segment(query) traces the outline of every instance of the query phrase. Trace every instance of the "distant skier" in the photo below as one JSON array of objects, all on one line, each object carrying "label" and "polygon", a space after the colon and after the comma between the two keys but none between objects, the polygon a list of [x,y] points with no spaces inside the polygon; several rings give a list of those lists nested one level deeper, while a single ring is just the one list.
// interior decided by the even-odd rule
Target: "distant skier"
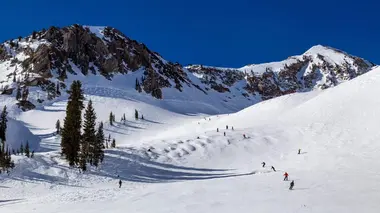
[{"label": "distant skier", "polygon": [[226,125],[226,129],[228,130],[228,125]]},{"label": "distant skier", "polygon": [[266,163],[264,162],[262,162],[262,167],[264,168]]},{"label": "distant skier", "polygon": [[234,127],[232,125],[232,130],[234,130]]},{"label": "distant skier", "polygon": [[219,132],[219,128],[217,128],[217,132]]},{"label": "distant skier", "polygon": [[292,182],[290,184],[289,190],[292,190],[294,186],[294,180],[292,180]]},{"label": "distant skier", "polygon": [[288,173],[286,171],[284,174],[284,181],[288,181]]},{"label": "distant skier", "polygon": [[301,154],[301,149],[298,149],[298,154]]},{"label": "distant skier", "polygon": [[119,188],[121,188],[122,184],[121,178],[119,181]]},{"label": "distant skier", "polygon": [[246,135],[244,133],[243,135],[244,139],[246,139]]},{"label": "distant skier", "polygon": [[272,165],[271,169],[275,172],[277,171],[275,169]]},{"label": "distant skier", "polygon": [[226,132],[224,132],[224,136],[226,136]]}]

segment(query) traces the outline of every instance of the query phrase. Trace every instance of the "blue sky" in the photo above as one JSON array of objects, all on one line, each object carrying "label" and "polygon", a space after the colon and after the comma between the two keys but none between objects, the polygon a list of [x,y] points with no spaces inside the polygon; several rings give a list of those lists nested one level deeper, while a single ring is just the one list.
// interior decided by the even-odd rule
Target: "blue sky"
[{"label": "blue sky", "polygon": [[350,1],[320,0],[316,1],[296,0],[291,1],[279,0],[190,0],[114,0],[110,1],[64,0],[60,1],[44,0],[2,0],[2,10],[0,14],[2,24],[1,41],[27,35],[33,31],[51,26],[64,26],[76,23],[88,25],[106,25],[115,27],[131,38],[146,44],[152,50],[158,52],[166,59],[183,64],[202,64],[218,66],[239,67],[247,64],[267,62],[285,59],[289,56],[303,53],[312,46],[318,44],[328,45],[367,59],[380,64],[380,23],[379,8],[380,4],[375,1]]}]

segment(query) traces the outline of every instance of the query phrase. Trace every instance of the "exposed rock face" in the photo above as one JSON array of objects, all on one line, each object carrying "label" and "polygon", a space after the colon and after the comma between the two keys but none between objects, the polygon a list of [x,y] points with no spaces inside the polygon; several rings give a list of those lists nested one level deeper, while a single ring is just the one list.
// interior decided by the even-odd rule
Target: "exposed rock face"
[{"label": "exposed rock face", "polygon": [[[162,88],[172,88],[177,91],[181,92],[190,87],[195,89],[196,98],[199,93],[208,95],[212,93],[220,93],[216,95],[223,102],[234,101],[236,96],[250,101],[253,97],[257,100],[264,100],[290,93],[315,89],[323,89],[331,87],[369,71],[374,64],[336,49],[320,46],[313,47],[302,55],[291,57],[285,61],[254,65],[249,65],[238,69],[210,67],[199,65],[194,65],[184,68],[179,64],[166,61],[157,53],[151,51],[143,44],[129,38],[116,29],[109,27],[94,27],[75,25],[61,28],[54,27],[34,33],[30,36],[13,40],[0,44],[0,64],[7,69],[1,71],[8,72],[6,79],[0,79],[1,93],[11,95],[16,87],[25,88],[39,86],[46,96],[38,99],[40,103],[46,100],[52,100],[61,94],[60,90],[65,88],[70,75],[100,75],[107,79],[112,81],[116,75],[125,75],[134,72],[138,73],[136,80],[136,91],[146,93],[158,99],[166,98]],[[22,103],[24,109],[30,109],[28,104]]]},{"label": "exposed rock face", "polygon": [[[17,53],[22,52],[27,56],[22,62],[23,73],[28,73],[28,75],[38,76],[44,79],[49,79],[54,76],[58,76],[59,81],[64,82],[69,74],[77,75],[77,67],[81,73],[86,75],[90,72],[93,74],[100,74],[112,81],[113,75],[119,73],[125,74],[136,71],[140,69],[145,69],[144,76],[144,82],[139,82],[143,87],[142,89],[156,98],[161,99],[163,95],[161,89],[165,87],[173,87],[181,91],[183,82],[192,87],[191,81],[183,70],[182,66],[165,61],[156,53],[151,52],[146,46],[128,38],[119,31],[111,27],[99,28],[89,27],[77,25],[72,26],[63,28],[52,27],[45,31],[37,32],[35,40],[31,37],[25,38],[26,41],[40,43],[36,49],[18,47],[11,50]],[[5,60],[12,57],[11,51],[7,52],[4,47],[0,46],[0,60]],[[29,86],[36,82],[36,77],[30,77],[24,81]],[[42,85],[46,86],[52,83],[51,81],[38,81],[38,85]],[[168,79],[172,80],[175,84],[170,83]]]},{"label": "exposed rock face", "polygon": [[[194,65],[185,67],[201,79],[203,83],[207,84],[213,89],[219,92],[228,92],[228,87],[234,86],[238,81],[245,78],[247,83],[244,89],[251,95],[255,95],[259,94],[263,100],[299,91],[305,91],[315,89],[325,89],[354,78],[370,70],[375,65],[365,60],[335,49],[318,45],[313,47],[301,56],[295,56],[281,62],[277,62],[255,65],[251,65],[237,69],[207,67],[199,65]],[[226,78],[226,76],[234,76],[234,78]],[[229,79],[228,85],[225,79]]]}]

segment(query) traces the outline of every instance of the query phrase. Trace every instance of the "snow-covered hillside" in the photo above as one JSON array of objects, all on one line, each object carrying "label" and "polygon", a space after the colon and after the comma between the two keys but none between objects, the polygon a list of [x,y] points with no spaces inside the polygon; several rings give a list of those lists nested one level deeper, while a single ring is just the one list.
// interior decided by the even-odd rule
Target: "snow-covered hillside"
[{"label": "snow-covered hillside", "polygon": [[[380,119],[379,100],[373,97],[380,92],[380,68],[376,68],[370,72],[328,90],[291,94],[265,101],[235,113],[214,115],[195,115],[189,110],[193,103],[178,99],[175,111],[162,102],[152,102],[137,100],[117,89],[117,81],[114,86],[101,84],[102,88],[88,87],[86,98],[93,100],[99,119],[106,121],[111,109],[119,119],[125,112],[128,121],[111,126],[106,123],[106,133],[117,139],[118,148],[106,150],[105,163],[100,167],[83,174],[74,169],[70,169],[59,153],[59,138],[53,134],[55,120],[64,118],[65,99],[53,101],[46,106],[25,112],[10,108],[13,119],[29,127],[30,131],[41,138],[40,148],[32,159],[14,155],[16,167],[9,176],[0,174],[0,212],[95,212],[250,212],[339,212],[377,212],[380,207],[377,201],[380,177],[377,173],[380,135],[378,129]],[[282,176],[285,171],[289,173],[289,179],[295,181],[294,191],[288,191],[289,184]],[[136,121],[133,116],[134,109],[138,109],[145,119]],[[119,177],[123,182],[122,188],[118,188]],[[270,170],[271,165],[275,167],[277,172]],[[265,160],[266,168],[260,167]],[[301,154],[296,154],[300,147]],[[15,100],[10,97],[6,101]]]}]

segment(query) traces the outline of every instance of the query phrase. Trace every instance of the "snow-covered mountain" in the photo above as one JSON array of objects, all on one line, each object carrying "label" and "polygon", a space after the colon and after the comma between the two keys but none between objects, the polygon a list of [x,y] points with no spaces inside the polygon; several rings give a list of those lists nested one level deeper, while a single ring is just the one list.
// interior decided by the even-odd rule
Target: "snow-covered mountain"
[{"label": "snow-covered mountain", "polygon": [[[237,69],[220,68],[197,65],[184,67],[177,63],[173,63],[164,59],[157,53],[150,50],[143,44],[129,38],[117,29],[110,27],[99,27],[75,25],[61,28],[53,27],[36,32],[27,37],[10,40],[0,45],[0,85],[2,94],[15,95],[18,87],[20,91],[30,93],[28,100],[21,99],[19,104],[23,110],[32,109],[37,105],[59,99],[62,94],[59,90],[64,90],[72,80],[79,79],[85,82],[87,87],[104,87],[111,85],[124,91],[129,90],[128,95],[143,101],[150,100],[149,96],[159,100],[184,100],[196,102],[204,108],[204,112],[216,111],[212,107],[203,105],[223,105],[224,109],[231,112],[239,110],[263,100],[299,91],[310,90],[316,88],[327,88],[349,80],[368,71],[374,64],[362,59],[332,48],[320,46],[313,47],[303,55],[291,57],[281,62],[277,62],[247,66]],[[31,91],[25,91],[27,87]]]},{"label": "snow-covered mountain", "polygon": [[[315,46],[302,55],[291,57],[281,62],[251,65],[240,68],[220,68],[197,65],[186,67],[167,61],[144,45],[130,39],[114,28],[73,25],[69,27],[59,28],[54,27],[0,44],[0,107],[6,105],[9,111],[6,146],[11,149],[17,149],[28,141],[35,154],[32,159],[22,155],[11,155],[16,165],[8,174],[0,173],[0,212],[18,213],[127,212],[181,213],[217,212],[221,213],[242,212],[332,212],[379,212],[378,200],[379,182],[378,167],[380,112],[380,99],[374,98],[380,91],[380,68],[365,60],[329,47]],[[74,79],[82,82],[86,101],[92,100],[98,122],[104,122],[104,131],[107,138],[116,140],[116,148],[106,148],[104,162],[97,168],[89,166],[86,172],[70,167],[60,152],[61,137],[55,133],[56,120],[64,121],[67,102],[66,89]],[[283,180],[284,171],[289,173],[289,179],[295,181],[294,191],[289,191],[289,182]],[[110,111],[117,118],[112,126],[109,122]],[[135,120],[135,110],[145,118]],[[118,184],[119,179],[123,181],[122,188]],[[266,168],[260,165],[265,160]],[[127,120],[119,121],[125,115]]]},{"label": "snow-covered mountain", "polygon": [[[241,89],[244,96],[255,95],[261,95],[263,99],[267,99],[299,91],[309,91],[313,89],[325,89],[339,84],[352,79],[370,70],[375,65],[368,61],[333,48],[319,45],[312,47],[302,55],[290,57],[284,61],[268,63],[248,65],[241,68],[223,68],[198,65],[193,65],[185,67],[201,79],[203,83],[210,86],[205,90],[212,89],[221,92],[228,92],[234,87]],[[247,80],[242,89],[241,87],[241,81]]]}]

